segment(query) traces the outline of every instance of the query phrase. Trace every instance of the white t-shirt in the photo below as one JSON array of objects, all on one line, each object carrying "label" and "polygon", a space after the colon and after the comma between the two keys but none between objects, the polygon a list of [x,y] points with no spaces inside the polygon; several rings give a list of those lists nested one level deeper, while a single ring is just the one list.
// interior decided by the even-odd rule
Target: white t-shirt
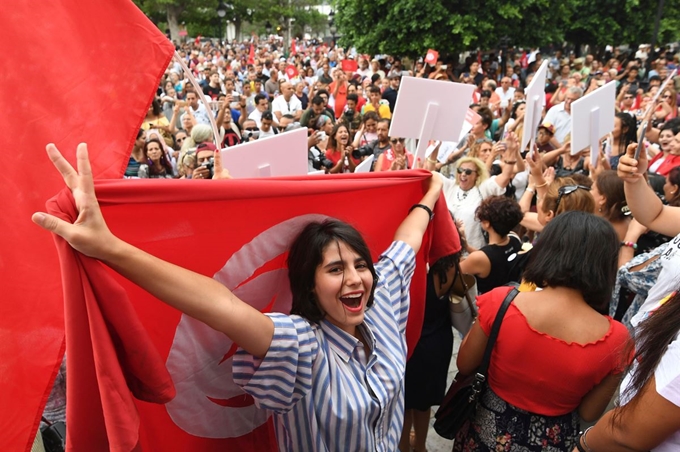
[{"label": "white t-shirt", "polygon": [[[669,244],[668,248],[659,258],[662,262],[662,268],[655,284],[649,292],[647,298],[637,314],[631,319],[631,323],[635,328],[652,312],[658,308],[662,300],[666,299],[671,293],[678,289],[680,278],[680,233]],[[675,405],[680,407],[680,338],[676,337],[663,356],[654,374],[657,393]],[[677,452],[680,448],[680,432],[675,432],[668,440],[652,450],[654,452]],[[623,379],[621,387],[621,394],[625,394],[625,390],[630,382],[630,374]],[[629,401],[621,399],[625,404]]]},{"label": "white t-shirt", "polygon": [[566,137],[571,131],[571,115],[565,110],[564,101],[549,110],[545,117],[544,122],[551,122],[555,127],[555,137],[560,143],[564,142]]},{"label": "white t-shirt", "polygon": [[500,187],[496,182],[496,175],[483,182],[478,186],[474,187],[466,192],[460,189],[455,180],[447,178],[439,174],[443,181],[443,191],[448,208],[453,214],[455,219],[463,222],[465,230],[465,235],[468,243],[471,247],[479,249],[487,244],[482,233],[481,223],[475,217],[475,211],[485,197],[501,195],[505,192],[505,188]]},{"label": "white t-shirt", "polygon": [[255,109],[248,115],[248,119],[255,121],[256,124],[258,128],[261,128],[262,120],[262,114],[259,110]]},{"label": "white t-shirt", "polygon": [[[302,105],[300,100],[294,95],[292,95],[290,100],[286,101],[285,97],[281,95],[275,98],[272,103],[272,113],[279,112],[283,115],[290,114],[294,116],[296,112],[302,110]],[[274,115],[274,119],[276,120],[276,115]]]},{"label": "white t-shirt", "polygon": [[[657,394],[675,405],[680,407],[680,340],[677,336],[669,346],[662,358],[654,373]],[[680,431],[677,431],[664,442],[652,450],[652,452],[677,452],[680,448]],[[622,382],[621,389],[621,394],[625,397],[625,389],[630,383],[631,374],[629,373]],[[622,403],[629,403],[629,399],[622,397]]]},{"label": "white t-shirt", "polygon": [[658,305],[660,301],[677,289],[680,282],[680,233],[672,239],[664,253],[659,257],[662,267],[656,282],[649,292],[647,298],[637,313],[631,320],[631,324],[634,328],[643,320],[647,317],[649,312],[654,310]]}]

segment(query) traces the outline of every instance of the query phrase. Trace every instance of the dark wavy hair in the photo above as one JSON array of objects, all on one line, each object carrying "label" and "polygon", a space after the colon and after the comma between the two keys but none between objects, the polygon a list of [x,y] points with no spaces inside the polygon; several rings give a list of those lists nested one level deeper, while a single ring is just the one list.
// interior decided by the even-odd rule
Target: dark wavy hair
[{"label": "dark wavy hair", "polygon": [[372,275],[374,281],[366,307],[370,308],[374,302],[374,296],[377,280],[377,274],[373,264],[369,248],[360,233],[353,226],[338,220],[331,219],[319,222],[312,222],[304,228],[294,241],[291,247],[287,261],[290,286],[292,294],[292,307],[290,313],[298,315],[312,322],[320,322],[326,315],[320,306],[313,291],[315,287],[315,274],[318,266],[322,264],[324,252],[329,245],[343,242],[363,259]]},{"label": "dark wavy hair", "polygon": [[636,119],[630,114],[622,112],[618,112],[615,116],[621,120],[621,136],[619,142],[619,149],[615,150],[615,155],[621,155],[625,153],[629,144],[637,141],[637,126]]},{"label": "dark wavy hair", "polygon": [[570,211],[559,214],[547,224],[533,249],[523,279],[541,288],[550,287],[565,287],[575,289],[581,293],[586,303],[602,314],[607,314],[616,275],[620,245],[619,239],[612,225],[606,220],[589,213],[578,211]]},{"label": "dark wavy hair", "polygon": [[669,182],[674,185],[678,186],[679,188],[671,199],[666,199],[667,203],[671,206],[680,207],[680,166],[676,166],[670,170],[667,176]]},{"label": "dark wavy hair", "polygon": [[517,110],[521,105],[525,105],[526,103],[526,101],[522,100],[514,103],[512,107],[510,116],[512,119],[516,119],[517,115]]},{"label": "dark wavy hair", "polygon": [[161,156],[160,161],[161,165],[165,168],[167,174],[172,175],[173,171],[172,164],[168,160],[164,145],[160,140],[156,138],[152,138],[147,141],[144,145],[143,151],[145,159],[149,162],[149,175],[159,175],[160,173],[156,170],[154,166],[151,162],[148,156],[148,147],[150,143],[157,143],[160,148],[161,152]]},{"label": "dark wavy hair", "polygon": [[479,221],[488,221],[496,233],[505,236],[519,224],[523,218],[523,214],[521,208],[516,200],[503,196],[493,196],[484,199],[476,210],[475,214]]},{"label": "dark wavy hair", "polygon": [[627,396],[633,396],[629,403],[614,411],[612,418],[612,425],[620,419],[620,414],[629,409],[634,409],[639,399],[638,396],[643,392],[643,388],[653,375],[668,347],[680,330],[680,291],[676,291],[669,299],[637,326],[635,343],[631,343],[624,358],[630,357],[634,348],[635,352],[632,362],[637,364],[632,373],[630,383],[623,394]]},{"label": "dark wavy hair", "polygon": [[155,97],[154,97],[151,104],[152,110],[154,116],[157,117],[161,115],[163,111],[159,100]]},{"label": "dark wavy hair", "polygon": [[607,219],[612,222],[616,222],[624,220],[626,216],[624,209],[627,205],[624,189],[624,183],[615,170],[605,170],[597,176],[594,182],[601,195],[605,197],[606,201],[602,208],[602,212]]},{"label": "dark wavy hair", "polygon": [[[336,139],[336,135],[340,128],[343,127],[347,130],[348,134],[349,134],[349,127],[343,122],[338,122],[334,126],[330,135],[329,136],[327,148],[332,150],[335,152],[339,152],[338,146],[338,142]],[[348,145],[351,144],[349,140],[349,136],[348,137]]]}]

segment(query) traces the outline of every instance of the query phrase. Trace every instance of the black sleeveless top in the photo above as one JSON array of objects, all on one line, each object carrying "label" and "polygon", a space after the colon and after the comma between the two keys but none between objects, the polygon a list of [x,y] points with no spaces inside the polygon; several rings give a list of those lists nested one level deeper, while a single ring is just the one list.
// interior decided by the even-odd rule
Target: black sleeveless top
[{"label": "black sleeveless top", "polygon": [[510,282],[510,272],[512,265],[517,253],[521,250],[522,243],[518,237],[514,235],[509,235],[509,240],[508,244],[503,246],[495,245],[486,245],[479,250],[484,252],[490,261],[491,265],[491,269],[489,274],[486,278],[476,277],[477,283],[478,293],[482,294],[496,288],[504,285]]}]

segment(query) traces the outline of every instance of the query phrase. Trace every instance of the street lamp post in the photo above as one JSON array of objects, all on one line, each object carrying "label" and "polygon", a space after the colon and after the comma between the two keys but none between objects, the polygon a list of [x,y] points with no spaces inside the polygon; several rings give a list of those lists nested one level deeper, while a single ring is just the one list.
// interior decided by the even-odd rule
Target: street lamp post
[{"label": "street lamp post", "polygon": [[331,34],[332,42],[335,47],[335,45],[337,28],[335,24],[334,17],[335,19],[335,11],[331,10],[328,15],[328,19],[329,31]]},{"label": "street lamp post", "polygon": [[227,14],[227,8],[225,4],[223,3],[219,3],[216,10],[218,18],[218,36],[221,43],[223,37],[222,28],[223,21]]},{"label": "street lamp post", "polygon": [[271,33],[272,31],[272,25],[268,20],[265,24],[265,28],[268,38]]}]

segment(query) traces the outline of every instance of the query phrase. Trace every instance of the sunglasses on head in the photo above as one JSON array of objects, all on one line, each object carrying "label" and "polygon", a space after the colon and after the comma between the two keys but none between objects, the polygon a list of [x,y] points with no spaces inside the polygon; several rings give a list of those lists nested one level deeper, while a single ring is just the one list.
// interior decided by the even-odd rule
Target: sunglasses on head
[{"label": "sunglasses on head", "polygon": [[472,175],[473,173],[477,173],[477,171],[475,170],[464,168],[459,168],[461,167],[457,168],[457,173],[460,174],[465,174],[468,176]]},{"label": "sunglasses on head", "polygon": [[581,185],[567,185],[565,186],[559,187],[558,192],[558,196],[556,202],[555,208],[555,212],[557,212],[560,202],[563,196],[569,195],[579,189],[584,189],[582,190],[590,191],[589,187]]},{"label": "sunglasses on head", "polygon": [[405,141],[405,139],[403,138],[393,138],[389,141],[391,141],[391,143],[398,143],[396,142],[404,143]]}]

